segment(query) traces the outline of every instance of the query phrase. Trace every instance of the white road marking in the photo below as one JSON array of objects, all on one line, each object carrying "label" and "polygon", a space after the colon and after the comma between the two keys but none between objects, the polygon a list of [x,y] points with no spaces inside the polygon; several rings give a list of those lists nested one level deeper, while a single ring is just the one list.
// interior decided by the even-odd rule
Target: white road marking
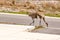
[{"label": "white road marking", "polygon": [[[27,28],[27,26],[23,26],[19,25],[21,26],[17,25],[12,25],[4,24],[0,24],[0,40],[60,40],[60,35],[47,34],[41,33],[37,33],[27,32],[21,31]],[[29,26],[28,25],[28,27],[29,27]]]},{"label": "white road marking", "polygon": [[[29,15],[23,14],[15,14],[5,13],[1,13],[0,11],[0,15],[4,14],[7,15],[18,15],[23,16],[27,16]],[[52,17],[46,16],[44,17],[49,18],[60,19],[60,18],[56,17]]]}]

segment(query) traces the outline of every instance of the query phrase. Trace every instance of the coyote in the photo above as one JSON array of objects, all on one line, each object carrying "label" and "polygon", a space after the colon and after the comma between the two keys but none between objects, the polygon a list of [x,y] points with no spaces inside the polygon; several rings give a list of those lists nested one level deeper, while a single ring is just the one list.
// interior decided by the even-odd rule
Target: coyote
[{"label": "coyote", "polygon": [[[29,24],[31,25],[33,23],[34,25],[34,19],[38,17],[37,16],[39,17],[40,21],[40,26],[41,24],[41,20],[42,18],[48,28],[48,24],[45,19],[44,12],[44,11],[39,9],[36,5],[29,3],[31,2],[25,2],[27,3],[23,6],[27,8],[25,9],[29,9],[27,10],[28,11],[29,15],[28,13],[28,15],[32,18],[33,22]],[[28,10],[32,10],[30,11],[29,12]],[[34,11],[33,12],[33,10],[34,10]]]}]

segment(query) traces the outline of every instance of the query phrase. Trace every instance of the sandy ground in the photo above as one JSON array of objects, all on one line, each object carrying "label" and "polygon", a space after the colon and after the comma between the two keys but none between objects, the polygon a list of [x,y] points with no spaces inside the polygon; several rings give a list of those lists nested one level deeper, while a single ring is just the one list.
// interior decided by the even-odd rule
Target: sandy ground
[{"label": "sandy ground", "polygon": [[26,26],[22,25],[17,25],[5,24],[0,24],[0,40],[60,40],[60,35],[54,35],[50,34],[38,33],[28,32],[25,30],[30,29],[31,30],[35,28],[32,26],[28,26],[24,25]]}]

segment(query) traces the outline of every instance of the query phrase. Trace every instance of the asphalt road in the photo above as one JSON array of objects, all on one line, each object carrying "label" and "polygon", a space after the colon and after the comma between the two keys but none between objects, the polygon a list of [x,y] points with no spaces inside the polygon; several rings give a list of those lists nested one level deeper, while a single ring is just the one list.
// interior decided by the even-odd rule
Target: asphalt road
[{"label": "asphalt road", "polygon": [[[32,19],[28,16],[15,15],[5,14],[0,14],[0,23],[8,23],[21,25],[29,25],[32,21]],[[46,17],[46,21],[47,21],[49,25],[48,28],[39,29],[32,32],[39,33],[44,33],[51,34],[55,34],[60,35],[60,19],[58,18],[52,18]],[[35,19],[35,23],[33,24],[38,25],[39,25],[39,18],[37,19]],[[42,25],[46,26],[43,21],[42,19]]]}]

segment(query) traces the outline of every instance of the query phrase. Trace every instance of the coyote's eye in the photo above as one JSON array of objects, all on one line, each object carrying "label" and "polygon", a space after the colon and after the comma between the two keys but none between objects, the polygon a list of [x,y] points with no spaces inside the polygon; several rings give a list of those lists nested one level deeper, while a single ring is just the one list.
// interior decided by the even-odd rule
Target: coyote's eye
[{"label": "coyote's eye", "polygon": [[23,6],[26,7],[26,5]]}]

